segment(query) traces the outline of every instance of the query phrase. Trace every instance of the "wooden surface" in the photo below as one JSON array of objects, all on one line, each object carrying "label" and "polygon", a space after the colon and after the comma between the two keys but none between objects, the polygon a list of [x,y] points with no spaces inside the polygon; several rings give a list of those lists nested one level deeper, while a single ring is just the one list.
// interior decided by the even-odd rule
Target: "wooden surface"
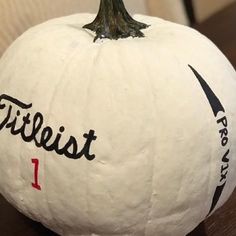
[{"label": "wooden surface", "polygon": [[228,202],[211,217],[205,222],[206,234],[208,236],[236,236],[236,191],[235,191]]},{"label": "wooden surface", "polygon": [[229,5],[234,2],[236,1],[234,0],[192,0],[194,5],[196,18],[198,22],[202,22],[209,18],[209,17],[213,15],[217,12],[222,10],[225,7]]},{"label": "wooden surface", "polygon": [[[235,28],[236,18],[236,3],[208,20],[202,24],[196,26],[197,29],[212,39],[227,56],[236,69],[236,32]],[[0,236],[55,236],[55,234],[41,226],[41,225],[30,220],[19,213],[12,207],[0,196]],[[187,236],[236,236],[236,191],[234,193],[226,205],[219,210],[205,222],[205,230],[203,224],[198,227],[195,231]]]}]

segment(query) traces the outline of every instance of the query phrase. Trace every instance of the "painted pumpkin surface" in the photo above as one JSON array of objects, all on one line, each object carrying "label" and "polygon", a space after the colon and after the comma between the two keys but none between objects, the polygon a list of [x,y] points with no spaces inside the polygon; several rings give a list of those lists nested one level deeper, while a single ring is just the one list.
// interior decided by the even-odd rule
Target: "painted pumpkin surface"
[{"label": "painted pumpkin surface", "polygon": [[82,27],[95,18],[93,14],[79,14],[48,21],[30,29],[17,39],[4,55],[0,62],[0,191],[4,197],[20,211],[29,217],[40,222],[60,235],[72,236],[83,235],[111,235],[184,236],[226,202],[236,185],[236,125],[236,73],[230,63],[214,44],[195,30],[157,18],[140,15],[134,17],[137,21],[147,24],[141,31],[130,32],[126,37],[118,37],[114,40],[100,28],[96,29],[97,36],[94,43],[94,32]]}]

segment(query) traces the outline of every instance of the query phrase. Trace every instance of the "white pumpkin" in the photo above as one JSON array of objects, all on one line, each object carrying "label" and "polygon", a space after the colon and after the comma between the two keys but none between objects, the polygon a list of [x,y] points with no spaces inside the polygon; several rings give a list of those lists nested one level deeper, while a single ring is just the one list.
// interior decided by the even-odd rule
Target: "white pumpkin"
[{"label": "white pumpkin", "polygon": [[61,235],[113,235],[182,236],[187,234],[228,199],[236,184],[236,125],[236,74],[232,66],[212,42],[193,29],[156,18],[136,14],[134,18],[151,26],[144,30],[145,38],[130,38],[115,40],[106,39],[93,42],[94,35],[81,27],[95,18],[92,14],[79,14],[49,21],[27,31],[7,50],[0,63],[0,191],[6,199],[27,216],[37,221]]}]

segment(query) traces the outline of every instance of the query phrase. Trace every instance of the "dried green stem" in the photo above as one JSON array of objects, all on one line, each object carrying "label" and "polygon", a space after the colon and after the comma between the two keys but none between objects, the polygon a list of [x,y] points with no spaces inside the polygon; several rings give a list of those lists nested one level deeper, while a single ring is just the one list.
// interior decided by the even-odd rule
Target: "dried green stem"
[{"label": "dried green stem", "polygon": [[96,34],[94,41],[98,39],[106,38],[110,39],[114,39],[116,40],[120,38],[135,37],[144,37],[144,34],[140,30],[148,27],[148,25],[137,21],[132,18],[126,10],[124,5],[123,0],[101,0],[98,14],[93,22],[84,26],[84,28],[94,31]]}]

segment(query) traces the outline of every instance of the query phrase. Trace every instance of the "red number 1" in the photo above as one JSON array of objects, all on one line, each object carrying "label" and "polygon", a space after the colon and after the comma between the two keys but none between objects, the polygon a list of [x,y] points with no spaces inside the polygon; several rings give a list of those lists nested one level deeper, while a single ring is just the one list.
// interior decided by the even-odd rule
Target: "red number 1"
[{"label": "red number 1", "polygon": [[32,187],[38,190],[41,190],[41,186],[39,185],[38,178],[39,164],[39,160],[37,159],[32,159],[32,163],[34,164],[34,183],[32,183]]}]

